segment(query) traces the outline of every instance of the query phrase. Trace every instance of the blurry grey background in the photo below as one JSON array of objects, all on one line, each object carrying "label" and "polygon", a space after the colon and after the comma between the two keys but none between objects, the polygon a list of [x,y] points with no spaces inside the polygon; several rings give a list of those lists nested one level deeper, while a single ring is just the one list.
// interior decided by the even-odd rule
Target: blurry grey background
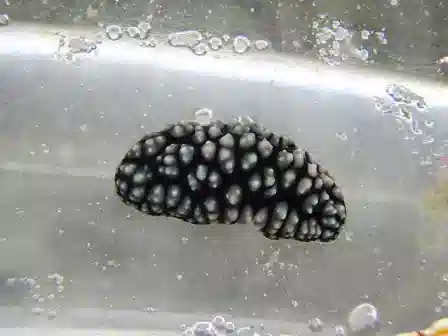
[{"label": "blurry grey background", "polygon": [[251,38],[257,35],[270,40],[275,50],[306,55],[315,47],[315,37],[312,31],[312,22],[318,20],[319,15],[326,14],[329,21],[338,20],[353,30],[385,31],[389,43],[385,45],[364,42],[362,46],[368,50],[376,49],[374,58],[376,64],[408,72],[425,74],[434,73],[435,62],[442,57],[448,55],[448,5],[442,0],[307,0],[225,0],[219,1],[197,0],[153,0],[147,1],[125,0],[4,0],[0,5],[0,13],[7,13],[13,20],[24,21],[34,21],[63,24],[92,25],[100,23],[121,23],[131,20],[141,20],[153,14],[153,31],[176,31],[189,28],[206,30],[212,32],[231,34],[246,34]]}]

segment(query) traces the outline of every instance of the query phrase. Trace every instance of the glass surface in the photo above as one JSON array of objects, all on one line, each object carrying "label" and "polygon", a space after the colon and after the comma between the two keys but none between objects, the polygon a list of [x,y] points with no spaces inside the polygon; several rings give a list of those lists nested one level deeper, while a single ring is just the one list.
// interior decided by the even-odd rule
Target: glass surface
[{"label": "glass surface", "polygon": [[[448,6],[442,1],[393,0],[389,1],[277,1],[249,0],[201,1],[47,0],[39,1],[5,0],[0,7],[0,324],[10,335],[46,329],[48,333],[137,334],[188,334],[195,322],[212,321],[219,327],[221,315],[236,325],[234,335],[290,335],[305,334],[344,335],[344,331],[387,334],[423,329],[448,313],[448,136],[448,87],[442,67],[448,54]],[[194,119],[194,112],[201,108],[211,109],[213,120],[231,121],[234,117],[249,117],[277,134],[288,136],[327,169],[344,192],[348,216],[342,235],[332,244],[305,243],[292,240],[268,240],[251,225],[196,225],[172,218],[147,216],[122,203],[115,193],[113,177],[117,166],[130,147],[146,133],[158,132],[170,123]],[[364,306],[352,312],[361,303],[373,304],[379,315]],[[213,334],[213,328],[201,334]]]}]

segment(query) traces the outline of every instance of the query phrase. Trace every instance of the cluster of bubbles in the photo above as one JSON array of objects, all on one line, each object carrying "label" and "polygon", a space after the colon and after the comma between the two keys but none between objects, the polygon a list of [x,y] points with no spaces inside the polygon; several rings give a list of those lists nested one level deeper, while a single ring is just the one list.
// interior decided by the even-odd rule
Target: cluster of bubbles
[{"label": "cluster of bubbles", "polygon": [[55,318],[57,314],[57,310],[58,306],[57,301],[64,298],[65,284],[65,277],[58,273],[52,273],[47,275],[46,279],[37,277],[24,277],[16,278],[14,277],[7,279],[6,284],[9,286],[26,286],[27,289],[30,295],[25,298],[31,299],[33,303],[31,310],[33,314],[46,317],[51,320]]},{"label": "cluster of bubbles", "polygon": [[[239,327],[231,321],[227,321],[223,316],[216,316],[210,321],[203,321],[197,322],[190,326],[182,325],[181,327],[182,335],[187,336],[272,336],[273,334],[267,331],[264,325],[257,326],[249,325]],[[378,312],[375,306],[368,303],[362,303],[356,307],[350,312],[348,317],[347,326],[340,324],[334,326],[332,333],[335,336],[345,336],[348,334],[347,330],[353,333],[358,333],[369,330],[378,330],[380,325]],[[323,331],[325,327],[324,322],[318,317],[311,319],[308,323],[308,330],[313,333],[319,333]],[[286,336],[289,334],[281,334]]]},{"label": "cluster of bubbles", "polygon": [[[419,140],[418,145],[419,150],[414,151],[415,154],[422,155],[421,160],[421,166],[431,166],[433,162],[432,157],[440,156],[437,150],[433,151],[433,144],[436,140],[431,134],[436,122],[432,120],[428,119],[428,106],[424,98],[407,87],[396,84],[390,84],[385,89],[386,96],[382,97],[377,96],[373,98],[375,109],[385,115],[393,116],[397,122],[400,130],[407,128],[411,134],[405,137],[406,140]],[[428,147],[428,153],[423,153],[422,149],[422,145]]]},{"label": "cluster of bubbles", "polygon": [[[251,40],[244,35],[240,35],[233,37],[225,34],[221,36],[215,36],[211,34],[197,30],[187,30],[185,31],[175,32],[170,34],[167,39],[168,45],[176,47],[186,48],[190,50],[196,55],[200,56],[205,55],[211,51],[217,51],[229,47],[237,54],[243,54],[251,50],[263,51],[269,49],[270,43],[265,40]],[[133,25],[129,25],[125,26],[116,24],[109,25],[105,27],[105,35],[107,39],[114,41],[121,40],[125,35],[129,38],[141,41],[139,46],[146,47],[156,47],[156,41],[151,35],[151,22],[152,18],[150,15],[146,21],[140,21]]]},{"label": "cluster of bubbles", "polygon": [[263,51],[268,49],[270,45],[268,41],[264,40],[257,40],[253,41],[243,35],[239,35],[232,38],[231,36],[227,35],[217,36],[207,33],[203,33],[197,30],[190,30],[186,31],[178,32],[169,35],[168,40],[169,45],[176,47],[181,47],[190,49],[195,55],[201,56],[206,54],[211,51],[216,51],[230,47],[233,52],[237,54],[243,54],[252,50]]},{"label": "cluster of bubbles", "polygon": [[322,14],[312,23],[312,29],[315,40],[315,46],[317,50],[317,58],[331,65],[338,65],[350,59],[358,59],[367,62],[371,62],[372,55],[376,53],[376,48],[370,51],[363,45],[368,43],[372,44],[371,38],[376,40],[372,43],[387,44],[387,39],[384,31],[376,31],[366,30],[358,31],[350,30],[341,20],[331,20],[326,14]]},{"label": "cluster of bubbles", "polygon": [[421,135],[422,133],[416,114],[416,112],[423,113],[427,112],[427,105],[423,97],[417,94],[405,86],[396,84],[386,86],[385,91],[387,95],[385,98],[374,97],[375,104],[375,108],[385,114],[391,114],[400,122],[408,125],[410,130],[417,135]]},{"label": "cluster of bubbles", "polygon": [[113,24],[109,25],[105,27],[105,37],[112,41],[116,41],[121,39],[126,36],[131,39],[140,41],[140,47],[155,47],[156,43],[155,39],[151,36],[152,24],[151,25],[152,16],[148,16],[145,21],[139,21],[134,24],[125,25]]},{"label": "cluster of bubbles", "polygon": [[92,54],[96,54],[98,46],[102,41],[98,39],[96,40],[90,39],[84,36],[73,37],[69,37],[61,33],[56,33],[59,37],[58,44],[58,48],[54,56],[57,60],[63,60],[69,62],[75,62],[80,60],[81,55],[85,57],[87,55]]},{"label": "cluster of bubbles", "polygon": [[55,34],[59,37],[58,44],[58,48],[54,56],[57,59],[75,63],[88,56],[97,54],[99,46],[105,38],[112,41],[120,40],[123,36],[127,36],[131,39],[139,40],[142,47],[155,47],[156,45],[155,40],[150,35],[152,27],[150,21],[151,17],[148,17],[146,21],[140,21],[134,24],[123,25],[113,24],[105,27],[105,32],[99,34],[93,38],[89,38],[85,36],[70,37],[60,32]]},{"label": "cluster of bubbles", "polygon": [[216,336],[235,335],[239,330],[232,321],[226,321],[225,317],[220,316],[216,316],[210,321],[202,321],[194,323],[193,325],[188,327],[185,325],[181,326],[182,335],[187,336]]}]

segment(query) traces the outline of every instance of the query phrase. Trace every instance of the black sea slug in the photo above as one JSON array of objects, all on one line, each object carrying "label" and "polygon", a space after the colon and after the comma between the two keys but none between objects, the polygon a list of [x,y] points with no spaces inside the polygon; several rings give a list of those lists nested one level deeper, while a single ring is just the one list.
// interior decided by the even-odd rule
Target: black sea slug
[{"label": "black sea slug", "polygon": [[312,160],[309,153],[299,148],[288,138],[274,134],[253,121],[236,120],[229,123],[214,121],[205,125],[194,121],[183,121],[170,126],[159,132],[146,135],[129,150],[117,168],[115,175],[116,192],[123,201],[145,213],[156,216],[161,215],[175,217],[194,224],[250,222],[269,239],[290,238],[302,241],[332,242],[339,236],[346,219],[346,208],[343,194],[329,173]]}]

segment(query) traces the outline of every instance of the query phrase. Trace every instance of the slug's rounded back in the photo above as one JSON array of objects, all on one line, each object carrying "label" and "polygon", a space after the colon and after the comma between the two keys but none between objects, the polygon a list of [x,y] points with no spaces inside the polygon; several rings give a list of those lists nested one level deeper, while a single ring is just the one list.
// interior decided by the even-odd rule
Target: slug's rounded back
[{"label": "slug's rounded back", "polygon": [[314,162],[306,151],[300,149],[289,139],[272,133],[256,123],[237,121],[231,123],[213,122],[205,126],[189,120],[170,126],[159,132],[146,135],[129,150],[117,168],[115,176],[116,192],[124,202],[147,214],[176,217],[195,224],[251,222],[267,237],[272,239],[291,238],[301,241],[315,241],[330,242],[338,237],[346,219],[346,210],[343,194],[327,171]]}]

